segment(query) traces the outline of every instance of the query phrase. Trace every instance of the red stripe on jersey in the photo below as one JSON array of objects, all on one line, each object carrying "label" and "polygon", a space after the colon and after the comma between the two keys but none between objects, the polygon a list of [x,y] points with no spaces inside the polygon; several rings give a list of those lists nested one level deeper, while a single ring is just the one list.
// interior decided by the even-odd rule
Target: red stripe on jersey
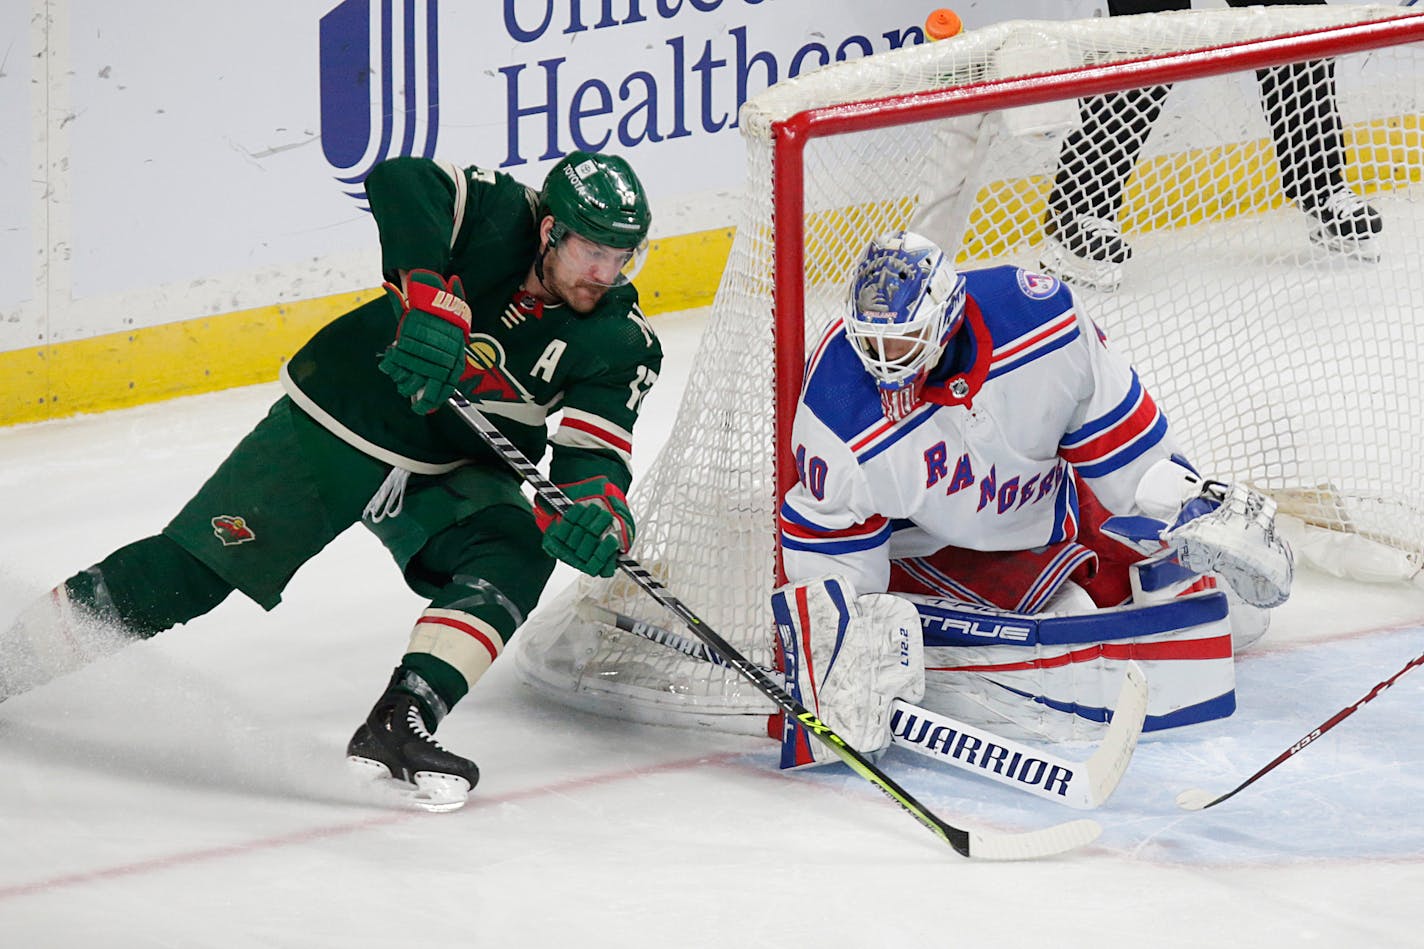
[{"label": "red stripe on jersey", "polygon": [[807,364],[806,376],[810,375],[814,370],[826,348],[838,335],[844,323],[844,318],[835,321],[823,335]]},{"label": "red stripe on jersey", "polygon": [[1060,449],[1059,455],[1072,464],[1081,464],[1107,457],[1115,451],[1132,441],[1151,428],[1157,417],[1159,411],[1144,387],[1138,406],[1126,417],[1109,430],[1078,446]]},{"label": "red stripe on jersey", "polygon": [[500,648],[485,635],[482,631],[471,625],[449,617],[426,614],[421,616],[419,623],[423,624],[428,623],[444,625],[470,636],[484,646],[489,652],[492,661],[497,658],[500,653]]},{"label": "red stripe on jersey", "polygon": [[875,515],[865,521],[847,528],[836,530],[825,530],[806,527],[784,519],[780,520],[782,532],[795,537],[806,539],[820,539],[859,536],[872,534],[882,529],[887,521],[883,516]]},{"label": "red stripe on jersey", "polygon": [[583,420],[570,418],[566,416],[560,426],[579,430],[592,435],[614,447],[626,453],[631,454],[632,446],[630,441],[619,437],[604,429]]},{"label": "red stripe on jersey", "polygon": [[994,352],[993,362],[1000,362],[1008,359],[1058,333],[1076,321],[1076,314],[1070,310],[1067,316],[1063,319],[1030,338],[1001,352]]},{"label": "red stripe on jersey", "polygon": [[898,424],[900,420],[885,420],[879,424],[867,434],[849,445],[852,452],[859,453],[862,449]]}]

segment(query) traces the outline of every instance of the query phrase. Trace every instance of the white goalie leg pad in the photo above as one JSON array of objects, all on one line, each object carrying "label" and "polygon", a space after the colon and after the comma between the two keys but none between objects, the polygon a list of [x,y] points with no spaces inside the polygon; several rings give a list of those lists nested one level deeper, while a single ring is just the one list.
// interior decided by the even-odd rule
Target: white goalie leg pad
[{"label": "white goalie leg pad", "polygon": [[[891,742],[890,719],[895,698],[918,702],[924,692],[924,665],[919,616],[914,606],[901,597],[881,593],[856,597],[848,582],[838,577],[826,577],[781,587],[771,596],[781,663],[791,695],[859,752],[870,753],[884,748]],[[781,768],[796,768],[841,760],[837,754],[810,734],[805,726],[788,716],[783,730]]]},{"label": "white goalie leg pad", "polygon": [[1028,615],[981,609],[950,600],[907,595],[918,608],[923,629],[926,670],[926,707],[1018,739],[1059,741],[1100,739],[1117,697],[1126,662],[1136,661],[1151,685],[1144,731],[1162,730],[1227,717],[1235,710],[1234,666],[1226,596],[1215,589],[1156,604],[1127,606],[1063,615]]}]

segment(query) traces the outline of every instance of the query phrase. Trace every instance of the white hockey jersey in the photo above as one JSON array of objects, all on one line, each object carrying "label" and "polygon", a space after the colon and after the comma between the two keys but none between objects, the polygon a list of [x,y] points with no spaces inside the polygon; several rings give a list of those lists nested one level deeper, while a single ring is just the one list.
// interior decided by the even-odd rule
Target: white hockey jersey
[{"label": "white hockey jersey", "polygon": [[860,362],[838,320],[825,332],[810,356],[792,433],[799,482],[786,493],[780,513],[784,569],[791,581],[836,573],[847,578],[858,593],[885,592],[892,560],[927,556],[947,546],[988,551],[1027,550],[1076,538],[1079,506],[1074,470],[1112,514],[1134,514],[1133,497],[1140,477],[1157,460],[1181,454],[1162,415],[1127,360],[1112,350],[1065,285],[1051,277],[1010,267],[965,272],[968,296],[964,323],[925,386],[924,401],[899,422],[884,418],[876,383]]}]

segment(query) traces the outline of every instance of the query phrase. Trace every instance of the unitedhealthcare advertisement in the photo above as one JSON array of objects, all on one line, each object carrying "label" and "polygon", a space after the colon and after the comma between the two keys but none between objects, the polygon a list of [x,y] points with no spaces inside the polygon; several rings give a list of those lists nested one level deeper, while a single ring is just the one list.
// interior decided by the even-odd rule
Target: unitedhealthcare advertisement
[{"label": "unitedhealthcare advertisement", "polygon": [[[365,207],[362,180],[376,162],[395,155],[430,155],[503,170],[536,187],[556,158],[576,148],[621,152],[635,163],[655,203],[654,239],[732,225],[744,171],[736,111],[743,101],[775,82],[833,63],[923,41],[922,23],[935,4],[926,0],[321,0],[249,0],[240,4],[40,0],[4,6],[0,26],[11,39],[0,77],[0,110],[7,132],[0,147],[0,275],[0,353],[374,286],[379,283],[375,231]],[[1096,4],[985,0],[958,6],[967,28],[1010,17],[1089,15]]]}]

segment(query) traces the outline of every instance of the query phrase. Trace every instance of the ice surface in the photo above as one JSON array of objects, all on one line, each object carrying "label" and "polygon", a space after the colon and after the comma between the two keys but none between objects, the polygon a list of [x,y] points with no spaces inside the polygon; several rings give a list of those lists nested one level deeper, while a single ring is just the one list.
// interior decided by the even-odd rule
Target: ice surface
[{"label": "ice surface", "polygon": [[[847,769],[779,775],[770,742],[598,719],[542,700],[501,661],[441,727],[442,743],[479,761],[484,776],[470,805],[449,816],[389,810],[347,781],[342,748],[398,660],[420,602],[406,590],[376,540],[356,528],[302,570],[271,615],[237,596],[194,623],[0,706],[0,945],[21,947],[606,946],[746,947],[1113,946],[1424,946],[1417,896],[1424,884],[1424,755],[1416,723],[1424,700],[1424,673],[1415,672],[1230,802],[1197,814],[1178,809],[1174,796],[1189,786],[1225,792],[1424,650],[1424,592],[1402,586],[1359,586],[1305,571],[1268,637],[1239,663],[1239,712],[1230,719],[1171,737],[1146,738],[1116,795],[1094,814],[1106,831],[1089,850],[1032,865],[966,862]],[[0,623],[54,583],[126,542],[159,529],[279,393],[262,385],[106,415],[0,430]],[[940,816],[962,826],[1026,831],[1083,815],[891,749],[881,765]],[[657,318],[669,360],[638,432],[638,466],[667,435],[703,314]]]}]

